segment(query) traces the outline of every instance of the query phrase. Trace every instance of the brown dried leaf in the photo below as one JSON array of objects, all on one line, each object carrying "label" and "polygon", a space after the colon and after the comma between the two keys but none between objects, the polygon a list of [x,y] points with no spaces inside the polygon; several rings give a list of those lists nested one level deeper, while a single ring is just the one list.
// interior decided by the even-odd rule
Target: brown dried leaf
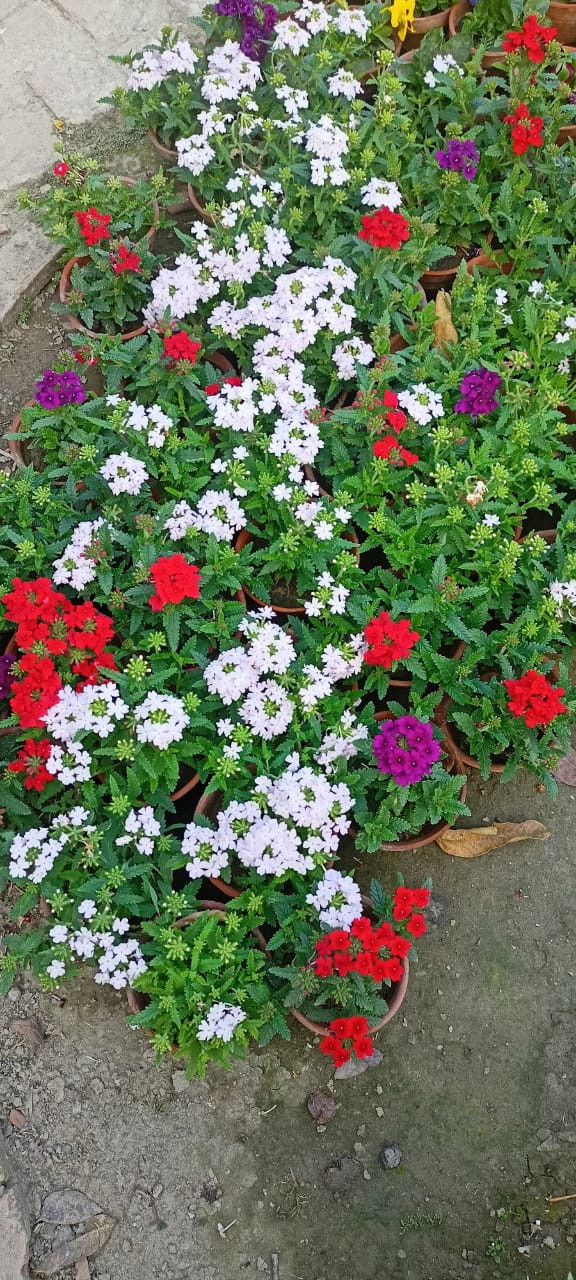
[{"label": "brown dried leaf", "polygon": [[24,1127],[28,1119],[27,1115],[17,1108],[12,1108],[8,1117],[10,1123],[16,1128],[20,1129]]},{"label": "brown dried leaf", "polygon": [[89,1197],[77,1189],[63,1189],[50,1193],[44,1200],[39,1217],[39,1221],[57,1224],[75,1224],[104,1213],[102,1207]]},{"label": "brown dried leaf", "polygon": [[550,832],[539,821],[527,820],[519,823],[496,823],[486,827],[453,830],[449,830],[435,840],[444,853],[463,858],[474,858],[479,857],[495,849],[517,842],[549,838]]},{"label": "brown dried leaf", "polygon": [[115,1225],[115,1220],[103,1214],[99,1218],[98,1225],[89,1231],[77,1236],[68,1242],[55,1249],[31,1269],[34,1274],[42,1276],[52,1276],[82,1260],[99,1252],[107,1242]]},{"label": "brown dried leaf", "polygon": [[14,1034],[36,1046],[41,1045],[45,1039],[45,1034],[38,1020],[34,1017],[13,1020],[10,1024],[10,1030]]},{"label": "brown dried leaf", "polygon": [[441,289],[435,298],[435,310],[436,318],[434,322],[435,346],[444,351],[448,344],[458,343],[458,335],[453,323],[451,313],[451,301],[450,294]]},{"label": "brown dried leaf", "polygon": [[556,769],[552,771],[557,781],[570,786],[576,786],[576,751],[571,751],[560,761]]},{"label": "brown dried leaf", "polygon": [[91,1280],[91,1274],[88,1259],[85,1257],[79,1260],[76,1266],[75,1280]]}]

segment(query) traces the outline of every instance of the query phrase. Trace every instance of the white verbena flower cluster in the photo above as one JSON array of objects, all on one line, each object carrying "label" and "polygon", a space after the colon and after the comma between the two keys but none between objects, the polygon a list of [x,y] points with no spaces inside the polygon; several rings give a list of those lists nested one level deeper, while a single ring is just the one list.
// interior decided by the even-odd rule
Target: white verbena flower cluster
[{"label": "white verbena flower cluster", "polygon": [[133,60],[126,84],[127,89],[135,91],[150,90],[160,84],[169,76],[175,73],[179,75],[193,74],[199,58],[187,40],[181,40],[170,48],[162,50],[152,48],[144,50],[141,56]]},{"label": "white verbena flower cluster", "polygon": [[226,1044],[231,1040],[237,1027],[246,1019],[246,1014],[241,1007],[224,1002],[216,1002],[211,1006],[198,1026],[197,1037],[198,1041],[210,1041],[217,1038]]},{"label": "white verbena flower cluster", "polygon": [[96,550],[97,533],[104,525],[104,520],[100,518],[94,521],[82,521],[77,525],[71,538],[61,556],[54,561],[52,579],[55,585],[69,585],[75,590],[80,591],[95,578],[97,570],[97,562],[92,553]]},{"label": "white verbena flower cluster", "polygon": [[120,453],[111,455],[99,470],[100,474],[108,484],[115,497],[125,493],[133,496],[138,495],[148,479],[148,473],[143,463],[139,460],[130,456],[125,450]]},{"label": "white verbena flower cluster", "polygon": [[118,847],[129,847],[148,858],[154,853],[155,841],[161,834],[161,827],[159,821],[155,818],[153,808],[149,806],[143,806],[136,810],[132,808],[127,815],[124,826],[124,834],[116,838],[115,843]]},{"label": "white verbena flower cluster", "polygon": [[341,928],[348,931],[355,920],[363,915],[362,901],[359,887],[351,876],[345,875],[334,869],[328,869],[317,886],[315,892],[307,895],[306,902],[317,909],[320,921],[330,929]]},{"label": "white verbena flower cluster", "polygon": [[79,805],[66,812],[58,814],[47,827],[33,828],[21,835],[16,835],[11,843],[9,851],[9,874],[12,879],[27,879],[34,884],[40,884],[50,872],[59,854],[70,842],[80,838],[89,838],[97,829],[88,823],[89,815],[88,811]]},{"label": "white verbena flower cluster", "polygon": [[399,405],[418,425],[425,426],[434,420],[444,417],[444,409],[441,395],[435,392],[424,383],[417,383],[410,388],[400,392],[398,396]]}]

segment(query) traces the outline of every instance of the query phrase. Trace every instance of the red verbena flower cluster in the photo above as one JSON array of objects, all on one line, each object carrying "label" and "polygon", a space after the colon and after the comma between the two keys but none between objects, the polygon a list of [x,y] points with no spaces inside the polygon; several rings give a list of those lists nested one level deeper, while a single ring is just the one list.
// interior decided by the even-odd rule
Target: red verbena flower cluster
[{"label": "red verbena flower cluster", "polygon": [[514,30],[507,32],[502,44],[504,52],[515,52],[524,50],[529,60],[537,64],[542,62],[546,55],[547,47],[557,34],[557,28],[541,26],[536,15],[530,15],[523,23],[521,30]]},{"label": "red verbena flower cluster", "polygon": [[525,103],[520,103],[513,114],[504,117],[506,123],[511,124],[511,136],[514,153],[519,156],[524,154],[531,146],[536,147],[542,146],[544,141],[542,136],[543,120],[542,116],[531,116]]},{"label": "red verbena flower cluster", "polygon": [[364,215],[361,220],[361,229],[357,236],[376,248],[386,248],[399,249],[404,241],[408,241],[410,232],[409,223],[403,215],[395,212],[386,207],[382,207],[373,214]]},{"label": "red verbena flower cluster", "polygon": [[508,708],[513,715],[524,720],[527,727],[546,726],[560,714],[567,713],[568,709],[560,700],[565,691],[562,687],[554,688],[544,674],[531,669],[520,678],[504,680],[503,683],[509,695]]},{"label": "red verbena flower cluster", "polygon": [[69,167],[67,163],[63,162],[58,162],[53,168],[53,175],[57,177],[63,178],[67,175],[69,171]]},{"label": "red verbena flower cluster", "polygon": [[37,741],[33,739],[26,739],[23,747],[18,753],[16,760],[8,764],[8,771],[24,774],[24,786],[26,790],[33,790],[41,792],[49,781],[53,780],[54,775],[47,770],[45,763],[50,754],[51,746],[50,740],[46,738]]},{"label": "red verbena flower cluster", "polygon": [[164,347],[163,358],[171,360],[174,365],[184,360],[193,365],[197,362],[198,357],[202,347],[202,343],[192,340],[189,336],[183,329],[164,338],[163,343]]},{"label": "red verbena flower cluster", "polygon": [[373,453],[376,458],[383,459],[390,462],[391,465],[404,466],[416,464],[419,460],[419,456],[412,452],[400,446],[398,441],[394,435],[388,435],[382,439],[375,442],[373,446]]},{"label": "red verbena flower cluster", "polygon": [[345,977],[354,972],[373,979],[379,985],[385,980],[400,981],[403,971],[401,960],[407,956],[411,947],[410,940],[398,934],[390,923],[386,922],[373,926],[369,918],[363,916],[354,921],[349,931],[344,929],[336,929],[325,934],[315,943],[316,957],[313,962],[313,970],[318,977],[325,978],[332,976]]},{"label": "red verbena flower cluster", "polygon": [[115,669],[113,654],[105,650],[113,635],[113,622],[89,602],[74,605],[61,593],[54,590],[48,577],[27,582],[15,577],[11,591],[1,598],[7,620],[17,624],[14,639],[22,655],[17,662],[17,677],[11,688],[11,711],[19,717],[21,726],[28,729],[42,727],[42,718],[55,701],[64,682],[62,676],[78,677],[80,687],[102,681],[100,668]]},{"label": "red verbena flower cluster", "polygon": [[421,913],[430,903],[430,891],[426,888],[411,889],[405,886],[399,886],[395,892],[393,903],[393,918],[398,922],[402,922],[406,930],[414,937],[422,936],[426,931],[426,919]]},{"label": "red verbena flower cluster", "polygon": [[384,418],[387,425],[397,434],[404,430],[407,424],[407,415],[398,407],[399,403],[397,394],[387,389],[382,398],[375,398],[369,402],[369,409],[374,410],[384,410]]},{"label": "red verbena flower cluster", "polygon": [[321,1051],[332,1058],[336,1068],[343,1066],[350,1059],[352,1050],[358,1059],[372,1057],[374,1046],[369,1033],[370,1029],[367,1019],[361,1016],[354,1016],[349,1018],[338,1018],[329,1023],[329,1034],[324,1037],[319,1046]]},{"label": "red verbena flower cluster", "polygon": [[78,223],[79,231],[87,246],[91,247],[96,245],[101,240],[110,238],[109,225],[112,219],[110,214],[102,214],[94,206],[85,211],[76,211],[74,216]]},{"label": "red verbena flower cluster", "polygon": [[403,619],[393,621],[389,612],[384,611],[370,621],[364,629],[364,637],[370,647],[364,656],[364,662],[368,665],[381,666],[388,670],[396,662],[406,659],[420,638],[420,634],[411,629],[409,620]]},{"label": "red verbena flower cluster", "polygon": [[137,253],[131,250],[125,245],[121,244],[117,250],[110,253],[109,258],[114,274],[119,275],[130,270],[136,273],[140,271],[142,259]]},{"label": "red verbena flower cluster", "polygon": [[189,563],[181,553],[176,554],[159,558],[151,567],[150,572],[156,591],[150,598],[149,603],[153,611],[160,611],[168,604],[178,604],[187,598],[198,599],[200,595],[200,571],[195,565]]}]

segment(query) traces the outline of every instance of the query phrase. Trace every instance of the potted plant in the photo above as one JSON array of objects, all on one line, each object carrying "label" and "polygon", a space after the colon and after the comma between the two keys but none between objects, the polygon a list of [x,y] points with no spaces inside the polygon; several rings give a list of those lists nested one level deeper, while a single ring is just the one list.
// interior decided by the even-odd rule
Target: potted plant
[{"label": "potted plant", "polygon": [[[185,1060],[187,1075],[203,1075],[210,1061],[229,1068],[234,1057],[244,1057],[252,1040],[265,1044],[277,1033],[287,1035],[286,1024],[266,974],[267,964],[258,927],[264,921],[259,902],[251,894],[236,900],[221,910],[208,902],[205,909],[189,911],[189,903],[184,895],[172,893],[165,901],[161,915],[144,927],[150,941],[143,946],[144,955],[149,956],[148,968],[135,979],[135,990],[130,1001],[133,1016],[131,1024],[148,1030],[158,1058],[173,1052]],[[222,948],[226,956],[226,965],[221,962]]]},{"label": "potted plant", "polygon": [[169,181],[160,173],[148,178],[133,178],[103,174],[96,160],[78,153],[70,153],[58,145],[55,150],[61,157],[53,167],[53,182],[47,193],[35,197],[25,190],[18,195],[21,208],[29,209],[40,224],[44,234],[62,245],[68,257],[81,255],[84,251],[84,242],[81,231],[82,224],[91,209],[104,210],[109,217],[108,228],[111,237],[121,238],[126,237],[138,242],[145,236],[151,242],[160,223],[160,203],[166,204],[172,193]]},{"label": "potted plant", "polygon": [[324,1037],[319,1049],[333,1059],[335,1067],[343,1065],[353,1054],[359,1059],[373,1056],[373,1036],[396,1014],[404,998],[408,980],[408,958],[416,938],[426,931],[425,911],[430,899],[430,888],[410,889],[402,884],[389,895],[375,879],[371,881],[369,898],[361,896],[351,876],[328,870],[323,879],[310,885],[307,892],[275,892],[269,905],[278,926],[266,945],[275,962],[269,970],[283,1004],[306,1029]]},{"label": "potted plant", "polygon": [[135,243],[124,238],[111,238],[106,220],[108,216],[94,209],[87,212],[82,232],[88,252],[70,258],[63,269],[59,284],[60,303],[66,314],[68,326],[94,337],[99,332],[120,332],[125,341],[146,331],[142,322],[142,314],[149,295],[148,287],[160,260],[148,250],[146,239]]}]

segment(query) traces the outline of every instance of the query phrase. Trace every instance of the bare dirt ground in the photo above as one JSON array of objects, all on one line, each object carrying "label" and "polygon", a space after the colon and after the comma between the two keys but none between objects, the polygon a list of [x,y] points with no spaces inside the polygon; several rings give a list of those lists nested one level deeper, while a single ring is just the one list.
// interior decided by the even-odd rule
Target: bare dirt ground
[{"label": "bare dirt ground", "polygon": [[[564,1280],[576,1257],[576,1197],[550,1206],[547,1198],[576,1193],[574,838],[576,788],[563,787],[556,805],[525,777],[516,786],[472,785],[472,823],[536,817],[552,830],[549,842],[519,844],[471,863],[449,858],[433,846],[418,853],[376,856],[362,870],[366,886],[371,874],[390,880],[399,869],[410,883],[431,874],[435,887],[434,925],[421,944],[402,1013],[377,1039],[384,1060],[355,1079],[333,1083],[336,1114],[328,1125],[318,1127],[305,1108],[310,1091],[331,1085],[329,1064],[299,1028],[290,1044],[254,1052],[229,1075],[211,1070],[205,1082],[188,1083],[176,1060],[158,1066],[143,1034],[126,1027],[123,996],[103,993],[84,973],[59,1004],[28,980],[0,1003],[0,1127],[29,1196],[34,1223],[47,1193],[66,1188],[82,1190],[117,1221],[108,1243],[89,1263],[93,1280],[287,1280]],[[46,297],[27,310],[15,332],[0,340],[0,429],[4,429],[62,345],[63,334]],[[38,1224],[32,1235],[35,1259],[72,1234],[70,1228]],[[46,1033],[41,1044],[31,1044],[17,1023],[33,1015]],[[382,1167],[378,1154],[391,1142],[400,1146],[402,1161],[395,1170]],[[74,1268],[57,1272],[58,1280],[72,1280]]]}]

